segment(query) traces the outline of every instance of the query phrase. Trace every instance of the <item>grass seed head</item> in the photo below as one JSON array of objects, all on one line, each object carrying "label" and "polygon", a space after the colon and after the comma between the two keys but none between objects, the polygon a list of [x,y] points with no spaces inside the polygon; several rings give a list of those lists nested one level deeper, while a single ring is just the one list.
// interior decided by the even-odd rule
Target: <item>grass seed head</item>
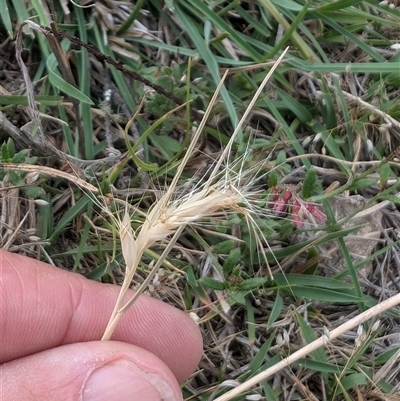
[{"label": "grass seed head", "polygon": [[147,217],[138,237],[146,236],[146,247],[153,245],[153,243],[164,239],[175,231],[180,226],[194,223],[200,221],[206,217],[210,217],[225,211],[232,211],[240,209],[239,205],[242,201],[241,193],[232,189],[225,190],[221,190],[217,187],[212,187],[207,189],[192,193],[183,198],[172,201],[166,204],[165,208],[160,207],[164,202],[158,202],[153,208]]}]

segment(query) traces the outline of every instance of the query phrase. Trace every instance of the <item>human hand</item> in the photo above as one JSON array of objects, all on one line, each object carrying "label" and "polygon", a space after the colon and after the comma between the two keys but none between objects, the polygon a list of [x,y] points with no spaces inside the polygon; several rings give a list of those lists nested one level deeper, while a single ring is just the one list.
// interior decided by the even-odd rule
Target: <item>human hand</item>
[{"label": "human hand", "polygon": [[97,341],[101,338],[119,291],[119,287],[87,280],[82,276],[59,269],[33,259],[0,250],[0,400],[49,401],[94,401],[112,400],[174,401],[183,399],[178,383],[184,381],[196,367],[202,352],[202,341],[200,333],[194,322],[182,312],[153,298],[142,295],[122,318],[112,337],[112,341]]}]

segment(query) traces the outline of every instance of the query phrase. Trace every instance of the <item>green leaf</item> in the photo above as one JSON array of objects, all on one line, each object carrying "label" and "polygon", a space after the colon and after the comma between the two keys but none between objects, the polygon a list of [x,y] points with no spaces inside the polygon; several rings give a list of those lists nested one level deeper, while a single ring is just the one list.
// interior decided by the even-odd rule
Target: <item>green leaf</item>
[{"label": "green leaf", "polygon": [[378,356],[374,357],[373,361],[370,361],[374,364],[378,366],[384,365],[386,363],[393,358],[393,357],[396,353],[400,351],[400,345],[399,347],[395,347],[384,352]]},{"label": "green leaf", "polygon": [[139,159],[139,157],[135,154],[141,144],[151,135],[153,134],[154,130],[172,115],[177,109],[173,109],[166,113],[156,121],[142,133],[140,137],[133,146],[130,144],[129,137],[129,129],[133,121],[132,118],[128,123],[125,128],[124,134],[125,140],[126,145],[128,149],[130,155],[136,164],[147,171],[154,171],[158,170],[158,165],[154,163],[147,163]]},{"label": "green leaf", "polygon": [[266,380],[264,380],[261,382],[264,394],[266,400],[271,401],[278,401],[277,395],[275,393],[271,386],[270,386]]},{"label": "green leaf", "polygon": [[[320,254],[317,247],[313,247],[309,249],[306,260],[309,261],[319,256]],[[311,264],[305,271],[304,274],[313,275],[314,275],[318,267],[318,262]]]},{"label": "green leaf", "polygon": [[32,157],[27,157],[24,161],[24,163],[33,165],[37,163],[38,157],[34,156]]},{"label": "green leaf", "polygon": [[377,179],[371,178],[361,178],[363,179],[356,180],[353,182],[350,188],[350,189],[354,191],[370,187],[376,184],[377,183]]},{"label": "green leaf", "polygon": [[344,367],[325,362],[317,361],[309,359],[303,358],[302,358],[293,363],[293,366],[297,366],[296,367],[300,366],[303,368],[311,370],[322,373],[326,373],[340,375],[343,371]]},{"label": "green leaf", "polygon": [[71,223],[71,222],[91,201],[90,197],[84,196],[76,202],[63,216],[58,223],[49,239],[51,243],[59,236],[67,225]]},{"label": "green leaf", "polygon": [[268,187],[271,188],[277,185],[278,183],[278,174],[274,171],[272,171],[268,174],[267,179]]},{"label": "green leaf", "polygon": [[14,35],[13,32],[12,28],[12,24],[9,12],[8,5],[8,1],[6,0],[1,0],[0,3],[0,15],[9,37],[12,39]]},{"label": "green leaf", "polygon": [[307,172],[305,176],[302,188],[302,198],[307,199],[313,195],[316,187],[317,181],[317,175],[314,168],[310,168]]},{"label": "green leaf", "polygon": [[[264,58],[264,60],[272,59],[276,55],[278,51],[280,51],[289,40],[293,40],[298,46],[302,54],[306,58],[310,58],[312,57],[311,53],[308,48],[307,51],[305,47],[301,46],[302,42],[301,40],[296,40],[294,37],[298,35],[297,32],[298,27],[302,25],[301,22],[305,15],[313,0],[307,0],[305,5],[299,11],[295,17],[291,22],[288,28],[286,29],[284,34],[277,44],[276,44],[274,49],[268,54]],[[279,4],[279,7],[282,7],[282,4]]]},{"label": "green leaf", "polygon": [[21,23],[22,22],[29,18],[28,12],[25,4],[24,0],[12,0],[12,4],[15,11],[17,15],[18,21],[19,22]]},{"label": "green leaf", "polygon": [[338,0],[340,1],[331,2],[330,4],[314,9],[322,13],[328,13],[334,11],[341,10],[345,8],[347,8],[362,2],[361,0]]},{"label": "green leaf", "polygon": [[[344,38],[355,45],[356,45],[367,54],[372,57],[374,61],[383,63],[386,61],[384,57],[376,51],[369,45],[357,35],[355,35],[348,30],[340,24],[336,22],[333,18],[329,18],[326,14],[323,14],[319,12],[315,12],[316,17],[318,17],[325,23],[334,31],[344,36]],[[363,63],[366,64],[372,64],[370,63]]]},{"label": "green leaf", "polygon": [[[304,318],[296,311],[294,311],[300,330],[301,334],[303,337],[306,343],[309,344],[317,339],[318,337],[310,326],[308,322],[306,322]],[[327,363],[328,361],[327,357],[323,348],[319,348],[312,352],[312,354],[315,360],[319,362]]]},{"label": "green leaf", "polygon": [[[122,253],[121,254],[116,255],[115,260],[109,261],[107,261],[101,264],[86,274],[84,275],[89,279],[98,281],[104,277],[108,271],[111,271],[116,268],[124,264],[124,261]],[[113,251],[113,249],[106,249],[103,244],[102,249],[104,251]],[[92,253],[95,250],[93,249]],[[76,254],[76,250],[74,253]]]},{"label": "green leaf", "polygon": [[78,245],[74,263],[73,270],[75,272],[80,264],[81,264],[81,260],[83,255],[84,249],[86,248],[90,231],[91,224],[89,224],[90,219],[91,220],[93,212],[93,201],[90,200],[87,204],[85,213],[87,217],[85,224],[81,233],[81,237],[79,247]]},{"label": "green leaf", "polygon": [[[122,24],[117,31],[117,35],[120,35],[124,33],[134,22],[137,18],[143,6],[144,0],[137,0],[136,3],[135,7],[129,16]],[[166,0],[166,4],[174,2],[171,0],[167,1]]]},{"label": "green leaf", "polygon": [[7,163],[9,162],[10,158],[9,152],[8,148],[7,143],[3,143],[1,147],[1,158],[2,162]]},{"label": "green leaf", "polygon": [[267,329],[271,329],[272,325],[280,315],[282,311],[283,307],[283,299],[280,295],[280,291],[278,290],[276,295],[274,304],[268,319],[267,325]]},{"label": "green leaf", "polygon": [[192,295],[190,289],[190,287],[187,282],[184,287],[183,294],[183,298],[184,306],[185,310],[192,310],[193,308]]},{"label": "green leaf", "polygon": [[286,61],[291,64],[296,68],[299,68],[304,71],[317,73],[321,72],[338,73],[383,73],[381,74],[390,73],[396,73],[398,70],[394,69],[395,63],[381,62],[359,63],[310,63],[293,59]]},{"label": "green leaf", "polygon": [[48,69],[50,82],[61,91],[70,96],[85,103],[92,105],[95,105],[89,97],[88,97],[78,89],[67,82],[62,78],[57,68],[57,62],[54,54],[51,54],[48,59],[46,64]]},{"label": "green leaf", "polygon": [[400,86],[400,74],[396,73],[389,73],[384,79],[385,83],[387,86],[391,86],[397,88],[399,88]]},{"label": "green leaf", "polygon": [[12,163],[21,163],[26,162],[26,159],[30,151],[29,149],[23,149],[13,156],[11,160]]},{"label": "green leaf", "polygon": [[247,298],[246,296],[246,312],[247,331],[248,339],[250,344],[254,344],[255,343],[255,339],[256,333],[255,335],[255,330],[256,324],[255,326],[254,308],[251,301],[248,296]]},{"label": "green leaf", "polygon": [[218,290],[224,290],[226,286],[225,287],[225,283],[211,278],[209,277],[201,277],[197,282],[202,285],[211,289]]},{"label": "green leaf", "polygon": [[280,150],[276,158],[276,165],[278,165],[278,166],[285,163],[286,161],[286,152],[284,150]]},{"label": "green leaf", "polygon": [[251,361],[248,367],[249,372],[251,372],[251,374],[255,374],[257,371],[262,365],[266,358],[268,352],[271,347],[273,342],[275,338],[275,332],[269,336],[267,342],[266,340],[257,353]]},{"label": "green leaf", "polygon": [[221,254],[229,254],[229,252],[233,249],[235,245],[235,241],[230,239],[228,240],[222,241],[212,246],[212,253],[220,255]]},{"label": "green leaf", "polygon": [[151,139],[153,143],[156,147],[164,156],[167,160],[172,159],[176,153],[178,153],[181,149],[181,145],[178,141],[173,138],[166,135],[151,135],[150,139]]},{"label": "green leaf", "polygon": [[193,266],[189,264],[187,267],[185,274],[186,275],[186,279],[190,286],[194,287],[192,288],[198,287],[197,279]]},{"label": "green leaf", "polygon": [[[14,161],[13,158],[15,155],[15,145],[13,140],[11,139],[13,138],[9,138],[7,142],[7,146],[9,157],[13,161]],[[30,152],[29,151],[28,149],[25,149],[18,153],[24,153],[24,155],[26,155]],[[22,151],[26,150],[25,151],[25,152]],[[15,162],[19,163],[16,161],[15,161]]]},{"label": "green leaf", "polygon": [[[255,61],[260,61],[261,56],[251,45],[247,39],[247,37],[237,30],[232,29],[232,25],[227,23],[224,19],[219,16],[211,7],[207,6],[204,2],[200,1],[193,1],[181,0],[181,3],[195,15],[205,18],[209,21],[215,26],[222,32],[228,34],[231,40],[235,42],[239,48],[245,49],[246,54],[250,57]],[[181,11],[177,9],[178,13]]]},{"label": "green leaf", "polygon": [[384,199],[389,201],[397,205],[399,205],[400,203],[400,197],[393,195],[389,195],[391,194],[387,195],[386,195],[383,197]]},{"label": "green leaf", "polygon": [[[186,30],[187,33],[195,45],[199,55],[204,61],[216,85],[218,85],[221,80],[218,63],[212,51],[207,45],[197,29],[198,26],[195,21],[184,12],[180,4],[176,4],[175,12]],[[221,87],[220,93],[229,116],[233,125],[237,124],[238,119],[232,99],[225,85]],[[181,2],[185,7],[192,8],[191,2]],[[194,2],[193,5],[197,6],[201,6],[201,2]]]},{"label": "green leaf", "polygon": [[28,198],[37,199],[43,197],[45,194],[45,192],[43,188],[39,187],[27,187],[24,191],[26,195]]},{"label": "green leaf", "polygon": [[236,288],[240,291],[249,291],[257,289],[268,281],[270,279],[267,277],[257,277],[253,278],[247,279],[238,284]]},{"label": "green leaf", "polygon": [[[337,231],[334,231],[325,235],[293,245],[280,249],[274,250],[274,252],[266,252],[266,254],[268,261],[275,262],[280,259],[299,251],[308,249],[308,245],[317,246],[326,243],[335,239],[343,237],[363,226],[359,225],[361,226],[352,227]],[[290,221],[286,222],[291,225]],[[273,276],[280,276],[278,274]]]},{"label": "green leaf", "polygon": [[[369,378],[363,373],[353,373],[355,374],[351,374],[340,380],[341,386],[342,388],[346,390],[353,389],[358,388],[356,387],[367,385],[369,381]],[[342,393],[339,389],[338,394]]]},{"label": "green leaf", "polygon": [[388,162],[386,162],[382,164],[380,168],[380,191],[383,191],[385,188],[391,173],[391,171],[390,166]]},{"label": "green leaf", "polygon": [[333,290],[329,290],[321,288],[309,287],[305,286],[303,287],[290,287],[289,294],[293,294],[297,297],[312,300],[317,300],[326,302],[341,303],[358,303],[366,301],[362,298],[358,297],[354,294],[354,290],[348,292],[344,291]]},{"label": "green leaf", "polygon": [[247,292],[239,291],[233,291],[229,292],[229,294],[230,298],[236,303],[242,305],[246,305],[246,298]]},{"label": "green leaf", "polygon": [[239,262],[240,261],[241,251],[239,247],[238,247],[231,250],[223,265],[223,273],[228,276]]},{"label": "green leaf", "polygon": [[302,298],[328,302],[335,302],[339,303],[346,302],[362,302],[369,305],[371,301],[367,298],[355,295],[354,286],[353,284],[344,283],[338,280],[324,277],[296,274],[290,274],[286,275],[280,274],[275,274],[274,277],[279,289],[283,290],[289,294]]},{"label": "green leaf", "polygon": [[325,277],[317,276],[313,276],[298,274],[294,274],[286,275],[279,273],[274,275],[275,282],[282,286],[287,285],[303,287],[304,286],[326,289],[333,290],[345,290],[352,291],[352,285],[339,280]]}]

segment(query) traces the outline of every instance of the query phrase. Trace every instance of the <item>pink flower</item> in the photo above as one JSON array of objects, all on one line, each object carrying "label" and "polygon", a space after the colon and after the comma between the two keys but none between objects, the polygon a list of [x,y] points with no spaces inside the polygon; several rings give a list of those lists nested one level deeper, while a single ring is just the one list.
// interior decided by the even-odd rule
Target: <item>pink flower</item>
[{"label": "pink flower", "polygon": [[270,189],[273,195],[272,198],[272,204],[271,208],[277,215],[281,216],[286,213],[291,212],[292,221],[296,228],[302,228],[305,221],[309,220],[312,215],[317,221],[325,222],[326,216],[324,212],[318,208],[316,204],[307,202],[300,198],[296,190],[285,188],[282,193],[277,185]]},{"label": "pink flower", "polygon": [[276,214],[281,215],[288,211],[289,204],[290,203],[288,203],[292,196],[292,193],[289,191],[285,191],[281,197],[275,202],[272,209]]}]

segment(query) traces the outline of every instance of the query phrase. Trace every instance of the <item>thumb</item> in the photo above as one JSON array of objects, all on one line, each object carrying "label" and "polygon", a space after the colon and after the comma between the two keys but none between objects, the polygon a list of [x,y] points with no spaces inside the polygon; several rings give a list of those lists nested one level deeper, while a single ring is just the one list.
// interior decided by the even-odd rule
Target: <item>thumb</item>
[{"label": "thumb", "polygon": [[181,401],[182,397],[179,386],[173,374],[165,364],[154,355],[143,349],[129,344],[111,341],[104,342],[96,341],[92,342],[71,344],[48,350],[3,364],[0,368],[0,374],[3,399],[11,400],[44,401],[56,400],[75,401],[126,401],[130,400],[161,401]]}]

